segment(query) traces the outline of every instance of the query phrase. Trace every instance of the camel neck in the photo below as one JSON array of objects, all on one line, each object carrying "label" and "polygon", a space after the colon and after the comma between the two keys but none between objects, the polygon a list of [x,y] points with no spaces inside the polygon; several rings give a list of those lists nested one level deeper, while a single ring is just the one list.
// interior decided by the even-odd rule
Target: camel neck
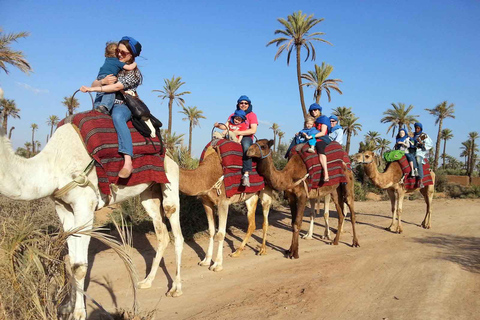
[{"label": "camel neck", "polygon": [[223,172],[218,155],[215,153],[206,157],[200,164],[198,168],[190,170],[180,168],[180,175],[179,186],[180,192],[190,196],[196,196],[212,188],[213,186],[223,174]]},{"label": "camel neck", "polygon": [[306,171],[303,165],[303,170],[294,170],[296,162],[293,158],[287,164],[283,170],[277,170],[274,166],[273,161],[271,155],[269,157],[259,160],[257,166],[257,170],[264,178],[269,186],[278,191],[284,191],[290,188],[295,181],[297,177],[297,174],[293,175],[294,171],[299,171],[296,173],[304,172],[298,176],[302,178]]},{"label": "camel neck", "polygon": [[378,170],[377,165],[373,162],[370,163],[363,166],[367,175],[378,188],[384,189],[389,187],[400,180],[402,175],[402,171],[399,164],[396,162],[390,164],[385,172],[381,173]]}]

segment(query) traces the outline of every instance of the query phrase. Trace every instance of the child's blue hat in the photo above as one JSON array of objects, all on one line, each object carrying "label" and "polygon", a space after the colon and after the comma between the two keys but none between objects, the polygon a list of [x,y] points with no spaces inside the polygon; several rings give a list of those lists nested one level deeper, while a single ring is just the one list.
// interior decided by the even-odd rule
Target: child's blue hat
[{"label": "child's blue hat", "polygon": [[240,110],[236,110],[232,116],[230,120],[231,123],[234,123],[234,118],[237,117],[241,117],[244,122],[246,119],[246,115],[245,111],[238,109]]}]

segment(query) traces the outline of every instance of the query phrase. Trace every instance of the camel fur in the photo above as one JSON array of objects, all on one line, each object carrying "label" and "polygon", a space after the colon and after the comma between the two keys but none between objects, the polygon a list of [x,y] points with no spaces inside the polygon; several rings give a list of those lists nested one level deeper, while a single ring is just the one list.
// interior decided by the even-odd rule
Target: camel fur
[{"label": "camel fur", "polygon": [[284,191],[290,205],[292,216],[292,240],[290,248],[286,253],[289,258],[299,258],[299,242],[298,244],[299,234],[303,220],[303,216],[307,200],[316,200],[327,195],[331,195],[336,207],[338,214],[338,229],[333,244],[338,245],[344,220],[343,207],[345,201],[349,207],[352,215],[353,242],[352,246],[356,247],[359,246],[355,229],[355,216],[353,202],[353,189],[350,183],[347,187],[340,184],[322,187],[312,190],[308,194],[302,183],[296,185],[296,182],[304,177],[307,172],[307,168],[299,155],[292,156],[283,170],[279,171],[274,167],[270,151],[274,140],[260,139],[248,149],[247,155],[257,159],[257,171],[264,177],[267,184],[273,189],[279,191]]},{"label": "camel fur", "polygon": [[[189,196],[198,196],[201,200],[206,213],[209,227],[209,243],[205,258],[198,264],[202,266],[209,266],[210,270],[219,272],[223,269],[223,244],[226,232],[226,227],[229,205],[235,203],[245,201],[247,207],[248,227],[246,235],[239,248],[229,256],[236,257],[240,256],[245,246],[255,229],[255,213],[258,200],[260,198],[263,209],[263,241],[257,255],[262,255],[266,254],[266,239],[268,227],[268,216],[272,201],[272,190],[268,188],[256,193],[252,193],[238,194],[227,199],[224,182],[222,182],[218,189],[213,187],[223,175],[223,171],[220,157],[213,147],[209,147],[205,154],[204,159],[196,169],[190,170],[180,168],[180,180],[179,187],[181,192]],[[214,210],[216,205],[217,209],[218,219],[218,230],[215,235]],[[214,247],[214,241],[218,242],[217,254],[212,265],[211,264]]]},{"label": "camel fur", "polygon": [[[139,283],[140,288],[150,287],[158,268],[164,252],[169,242],[169,237],[165,223],[167,217],[170,221],[175,241],[176,267],[176,276],[168,295],[173,296],[182,295],[180,271],[181,257],[184,242],[179,221],[178,167],[171,158],[165,157],[165,170],[170,183],[163,185],[147,183],[129,187],[118,186],[118,191],[110,198],[100,193],[97,188],[98,180],[95,170],[91,170],[87,177],[95,187],[76,187],[59,198],[53,198],[52,194],[67,184],[84,170],[91,160],[78,133],[71,124],[66,124],[57,129],[44,149],[35,157],[27,159],[15,155],[10,143],[4,133],[0,131],[0,193],[12,199],[19,200],[32,200],[50,196],[55,202],[56,210],[65,231],[77,229],[88,230],[92,228],[94,217],[94,211],[111,204],[118,203],[135,196],[140,195],[142,205],[153,220],[158,243],[156,255],[153,262],[151,271],[144,280]],[[91,238],[86,235],[78,235],[67,240],[69,257],[76,285],[83,290],[88,264],[88,246]],[[83,294],[78,290],[76,295],[71,297],[70,305],[74,305],[73,312],[73,318],[77,320],[86,320],[86,312]]]},{"label": "camel fur", "polygon": [[391,162],[386,171],[382,173],[378,172],[377,161],[377,156],[371,151],[365,151],[365,152],[354,155],[354,161],[357,163],[362,164],[366,174],[376,186],[382,189],[386,189],[391,202],[392,218],[392,222],[390,226],[385,229],[397,233],[402,233],[401,215],[403,211],[403,201],[406,193],[411,193],[417,190],[423,195],[426,205],[426,214],[421,226],[426,229],[431,229],[431,208],[435,187],[435,173],[430,171],[434,185],[427,185],[422,188],[410,189],[406,189],[402,181],[403,173],[399,161]]}]

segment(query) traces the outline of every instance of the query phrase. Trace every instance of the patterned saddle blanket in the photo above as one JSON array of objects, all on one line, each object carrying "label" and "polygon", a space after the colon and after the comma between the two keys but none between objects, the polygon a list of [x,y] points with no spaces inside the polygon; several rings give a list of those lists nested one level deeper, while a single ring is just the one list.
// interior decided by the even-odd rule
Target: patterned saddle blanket
[{"label": "patterned saddle blanket", "polygon": [[[404,174],[404,184],[406,189],[414,189],[419,188],[420,182],[416,177],[410,177],[410,174],[411,170],[407,159],[404,155],[398,162],[400,163],[402,170]],[[430,166],[427,159],[425,159],[426,162],[423,166],[424,177],[423,177],[422,181],[424,185],[433,185],[433,181],[432,177],[430,173]]]},{"label": "patterned saddle blanket", "polygon": [[347,181],[343,168],[342,162],[346,163],[348,169],[351,169],[350,159],[339,143],[333,141],[325,148],[325,152],[327,159],[327,167],[329,175],[329,181],[325,182],[323,180],[323,170],[319,160],[319,157],[317,153],[311,153],[307,152],[309,145],[305,143],[294,146],[290,151],[289,158],[298,153],[306,165],[309,175],[307,179],[308,190],[315,189],[319,187],[335,185],[341,183],[346,183]]},{"label": "patterned saddle blanket", "polygon": [[153,182],[162,183],[168,183],[164,167],[165,150],[161,148],[161,143],[158,137],[147,141],[133,126],[130,121],[127,124],[131,132],[133,145],[133,170],[131,176],[125,180],[118,177],[118,173],[123,166],[123,155],[118,153],[118,140],[111,116],[95,111],[86,112],[75,114],[64,119],[58,124],[58,127],[70,122],[78,131],[84,142],[86,148],[88,152],[95,161],[95,167],[99,182],[99,190],[104,194],[108,195],[111,193],[110,188],[110,184],[131,186],[143,183]]},{"label": "patterned saddle blanket", "polygon": [[203,161],[205,153],[208,147],[219,148],[223,170],[224,176],[224,183],[227,197],[231,197],[236,194],[247,193],[254,193],[264,189],[264,180],[262,176],[257,173],[255,160],[253,163],[253,170],[249,173],[250,187],[245,187],[241,185],[242,172],[242,162],[243,153],[242,146],[238,143],[223,139],[218,140],[216,139],[207,144],[201,154],[200,161]]}]

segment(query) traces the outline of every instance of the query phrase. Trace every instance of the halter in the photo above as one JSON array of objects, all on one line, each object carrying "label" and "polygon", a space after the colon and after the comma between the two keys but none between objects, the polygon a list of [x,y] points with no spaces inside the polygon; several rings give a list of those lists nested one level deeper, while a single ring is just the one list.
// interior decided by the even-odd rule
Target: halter
[{"label": "halter", "polygon": [[268,153],[269,154],[263,155],[263,154],[262,150],[260,146],[257,142],[253,143],[259,148],[261,159],[265,159],[267,157],[271,154],[271,148]]},{"label": "halter", "polygon": [[373,159],[368,162],[365,161],[365,156],[363,152],[362,155],[362,161],[357,163],[362,164],[369,164],[373,162],[375,160]]}]

